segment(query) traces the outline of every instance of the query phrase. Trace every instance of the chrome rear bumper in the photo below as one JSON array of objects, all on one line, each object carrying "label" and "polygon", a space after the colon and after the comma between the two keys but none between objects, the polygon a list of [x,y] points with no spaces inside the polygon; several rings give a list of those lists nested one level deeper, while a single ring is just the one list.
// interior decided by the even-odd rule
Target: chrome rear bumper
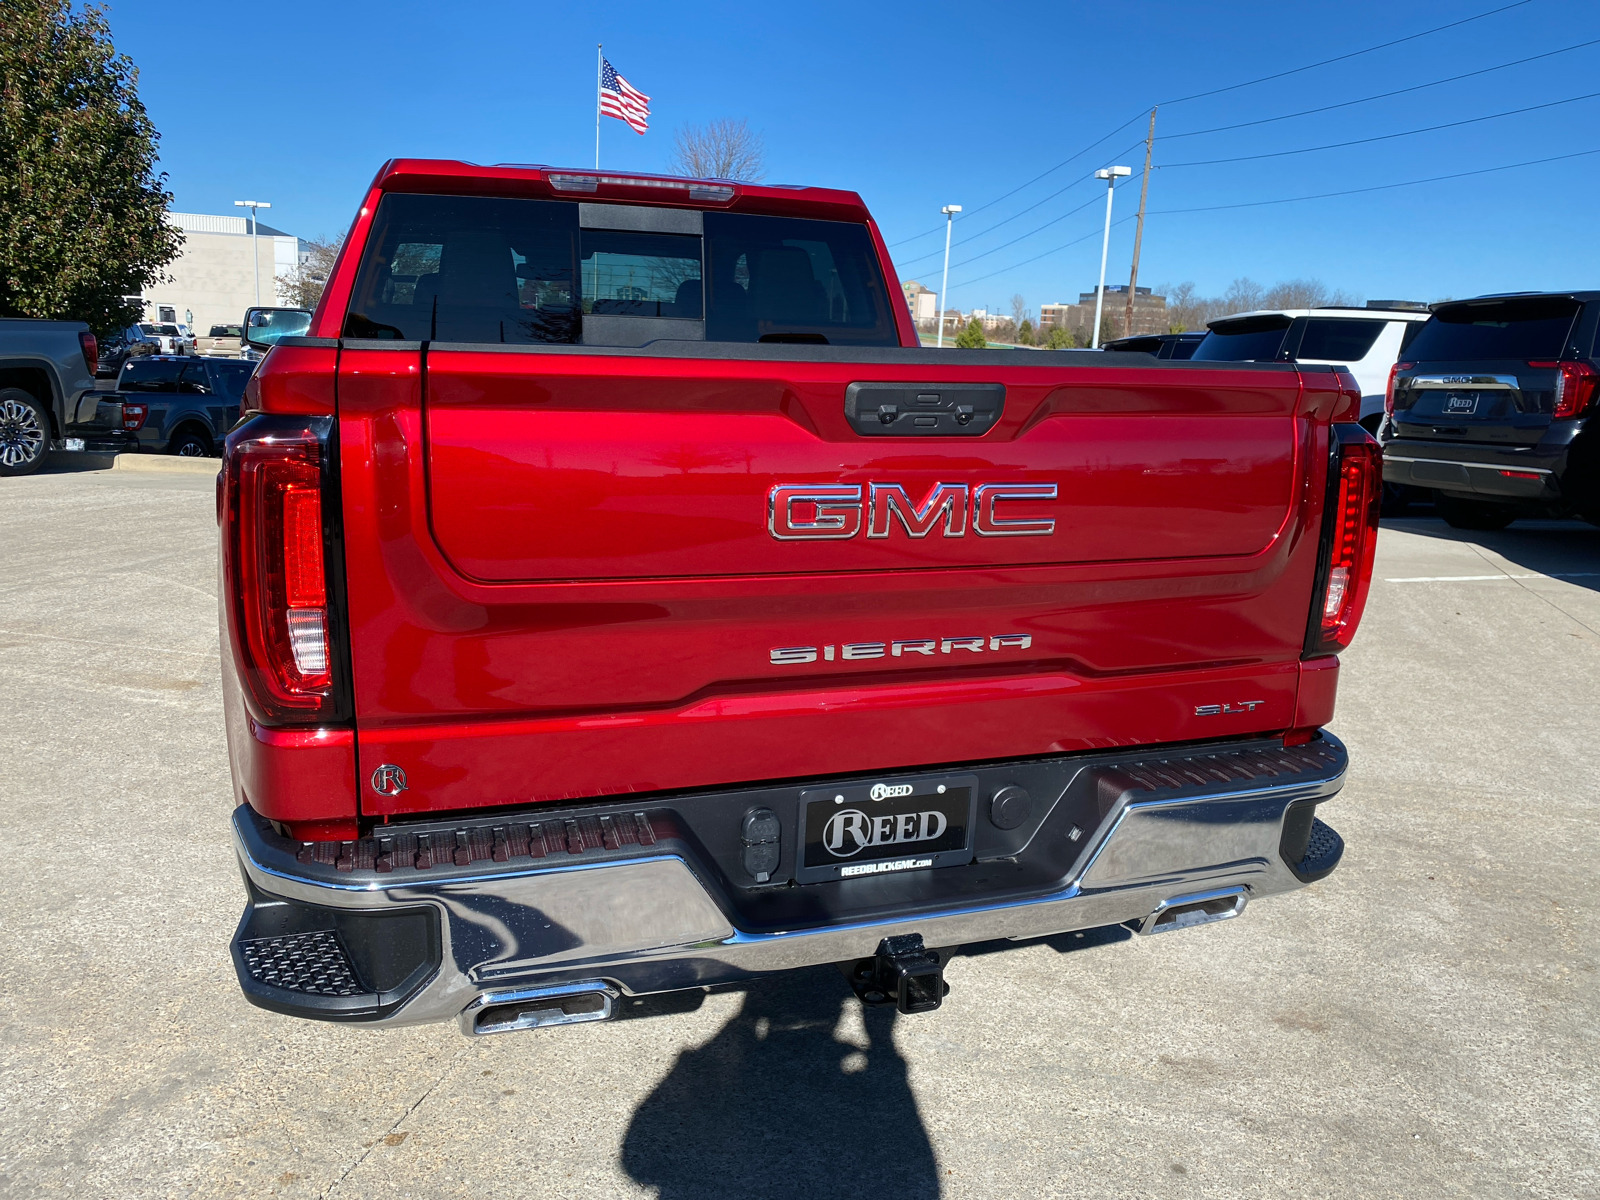
[{"label": "chrome rear bumper", "polygon": [[[454,864],[428,870],[336,868],[279,836],[247,807],[236,810],[232,828],[253,902],[233,946],[242,984],[253,1003],[300,1015],[398,1025],[454,1019],[486,993],[600,980],[632,996],[730,982],[802,967],[868,958],[886,936],[917,932],[930,947],[1036,937],[1129,921],[1153,932],[1162,913],[1199,897],[1237,893],[1230,917],[1251,900],[1295,889],[1331,870],[1343,848],[1335,833],[1311,819],[1310,808],[1336,794],[1348,760],[1342,745],[1326,734],[1311,745],[1288,750],[1265,743],[1060,760],[1074,787],[1098,793],[1103,816],[1092,830],[1048,814],[1016,856],[995,859],[997,874],[1046,852],[1048,838],[1072,839],[1071,867],[1047,886],[985,898],[969,881],[942,904],[937,893],[961,872],[983,872],[983,863],[922,873],[922,899],[902,909],[851,920],[825,914],[784,929],[743,929],[725,881],[688,841],[612,840],[621,818],[605,817],[610,858],[588,862],[583,854],[530,858],[501,852],[502,826],[496,827],[494,858],[480,863],[464,848]],[[370,952],[346,972],[262,970],[261,961],[314,944],[328,954],[357,917],[434,913],[436,967],[366,1005],[352,999],[344,1010],[302,1011],[291,992],[333,994],[374,970]],[[286,937],[255,937],[252,913],[275,905],[301,914]],[[882,881],[850,880],[864,897]],[[316,931],[317,913],[328,914],[328,932]],[[791,887],[783,895],[804,897],[809,887]]]}]

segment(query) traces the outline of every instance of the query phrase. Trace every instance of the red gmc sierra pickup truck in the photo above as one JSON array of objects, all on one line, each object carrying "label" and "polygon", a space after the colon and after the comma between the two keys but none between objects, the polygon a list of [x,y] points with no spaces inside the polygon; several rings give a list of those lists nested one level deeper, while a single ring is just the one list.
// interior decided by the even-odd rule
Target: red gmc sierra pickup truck
[{"label": "red gmc sierra pickup truck", "polygon": [[816,964],[839,964],[863,1000],[917,1012],[940,1005],[945,962],[964,944],[1124,923],[1151,934],[1224,919],[1333,871],[1344,844],[1314,813],[1341,788],[1348,756],[1328,732],[1341,651],[1354,633],[1369,587],[1381,483],[1377,446],[1357,424],[1360,390],[1342,369],[1289,364],[1161,361],[1144,354],[921,349],[882,240],[859,196],[843,191],[443,161],[391,160],[372,183],[315,314],[252,313],[250,336],[277,340],[253,377],[218,480],[225,707],[247,905],[231,953],[246,998],[281,1014],[391,1026],[455,1018],[472,1034],[605,1019],[625,996],[704,987]]}]

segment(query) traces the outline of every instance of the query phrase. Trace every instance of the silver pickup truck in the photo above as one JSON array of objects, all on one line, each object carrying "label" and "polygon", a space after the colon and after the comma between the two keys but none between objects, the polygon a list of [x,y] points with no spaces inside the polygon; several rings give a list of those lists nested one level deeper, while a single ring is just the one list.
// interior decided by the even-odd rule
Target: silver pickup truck
[{"label": "silver pickup truck", "polygon": [[113,405],[103,406],[94,388],[98,352],[95,338],[84,322],[0,317],[0,476],[28,475],[40,468],[51,448],[114,454],[127,446],[120,409]]}]

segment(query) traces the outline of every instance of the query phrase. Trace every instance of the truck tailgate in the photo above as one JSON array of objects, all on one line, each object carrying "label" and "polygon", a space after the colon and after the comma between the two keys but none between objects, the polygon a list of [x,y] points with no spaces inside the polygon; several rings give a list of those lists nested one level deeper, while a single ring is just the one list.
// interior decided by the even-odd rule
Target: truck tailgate
[{"label": "truck tailgate", "polygon": [[[339,400],[354,677],[364,813],[445,810],[1219,737],[1292,725],[1316,548],[1326,435],[1293,368],[1077,366],[1068,355],[973,356],[752,347],[742,356],[510,349],[346,346],[341,354]],[[952,385],[1003,387],[1003,415],[981,436],[877,436],[846,417],[849,387],[879,384],[924,397]],[[381,795],[370,782],[379,764],[401,766],[407,789]]]}]

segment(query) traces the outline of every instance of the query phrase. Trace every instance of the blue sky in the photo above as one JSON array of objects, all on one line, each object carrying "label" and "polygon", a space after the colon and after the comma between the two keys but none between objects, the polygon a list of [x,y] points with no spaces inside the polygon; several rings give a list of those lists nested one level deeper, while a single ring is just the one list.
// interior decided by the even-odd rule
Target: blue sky
[{"label": "blue sky", "polygon": [[[232,213],[239,197],[272,201],[263,221],[306,237],[343,231],[376,167],[392,155],[580,165],[593,164],[595,44],[652,102],[652,128],[642,138],[614,119],[603,121],[602,164],[613,169],[665,170],[677,126],[722,117],[744,118],[765,138],[770,182],[810,183],[858,190],[891,241],[901,275],[937,287],[942,243],[940,205],[962,203],[951,260],[951,301],[963,307],[1072,300],[1096,282],[1104,190],[1085,175],[1114,161],[1137,168],[1115,199],[1118,221],[1135,211],[1147,109],[1160,104],[1140,285],[1193,280],[1201,294],[1220,293],[1238,275],[1266,283],[1308,275],[1365,298],[1422,298],[1600,284],[1594,196],[1600,193],[1600,154],[1417,186],[1252,208],[1171,212],[1383,185],[1600,149],[1600,98],[1346,148],[1202,166],[1181,163],[1267,154],[1418,129],[1600,92],[1600,44],[1370,103],[1202,136],[1177,135],[1348,102],[1600,39],[1593,0],[1539,0],[1391,48],[1204,98],[1180,99],[1330,58],[1498,8],[1510,1],[1408,3],[1058,3],[1050,6],[801,4],[560,5],[528,3],[282,3],[196,10],[125,0],[109,12],[116,43],[141,69],[141,93],[162,136],[162,162],[180,211]],[[1127,282],[1134,223],[1113,228],[1108,282]],[[1070,158],[1071,162],[978,213],[973,211]]]}]

